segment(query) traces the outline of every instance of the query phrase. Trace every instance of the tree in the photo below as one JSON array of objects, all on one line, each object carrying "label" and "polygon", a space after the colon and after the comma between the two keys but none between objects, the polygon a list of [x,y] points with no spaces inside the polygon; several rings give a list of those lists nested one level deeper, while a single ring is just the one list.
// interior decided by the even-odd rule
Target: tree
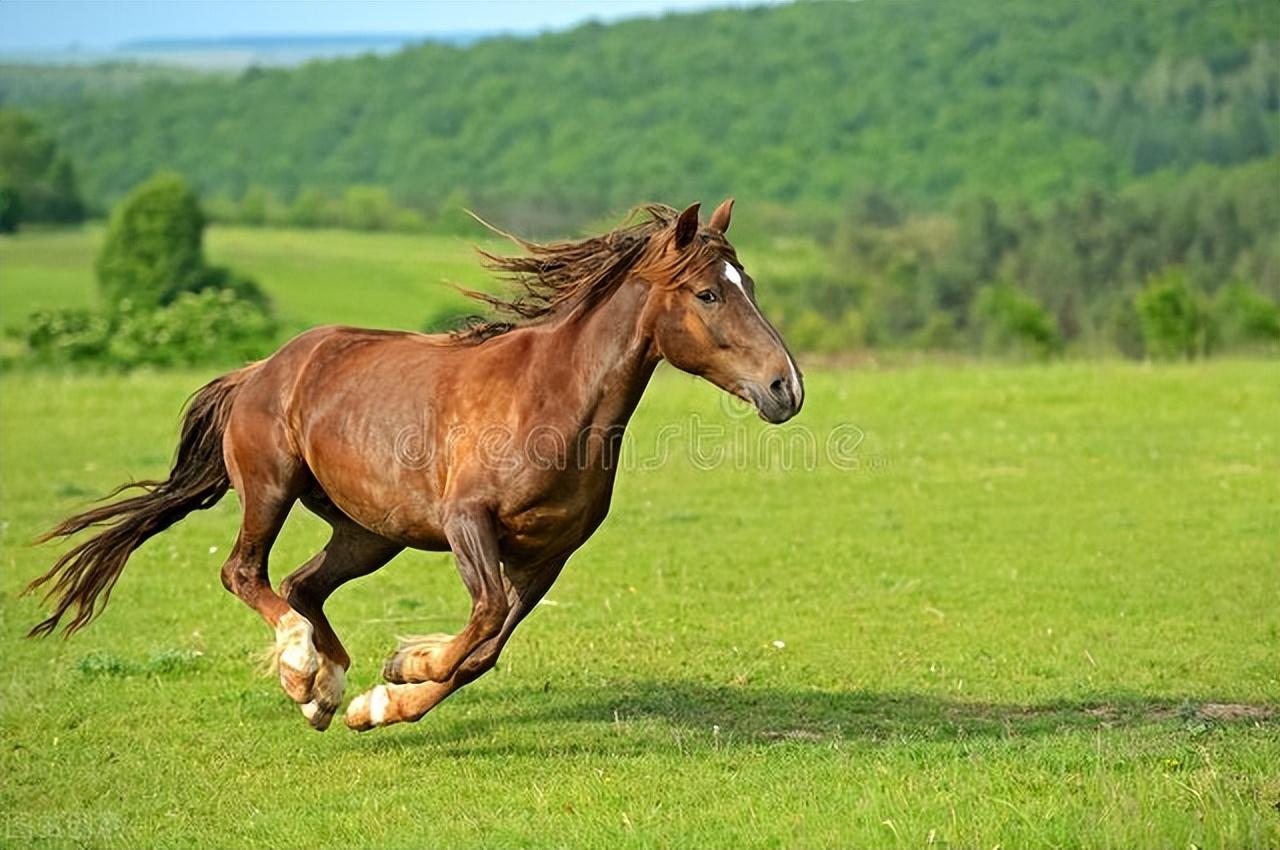
[{"label": "tree", "polygon": [[0,108],[0,196],[0,228],[8,228],[7,232],[14,232],[21,220],[64,223],[81,221],[84,217],[84,206],[80,197],[74,170],[70,162],[38,125],[19,111],[9,108]]},{"label": "tree", "polygon": [[146,310],[171,303],[180,293],[204,288],[207,273],[203,252],[204,217],[195,194],[181,177],[172,173],[160,173],[134,190],[113,211],[104,245],[96,266],[99,287],[107,305],[113,311],[129,306]]},{"label": "tree", "polygon": [[1047,358],[1059,349],[1061,341],[1053,321],[1048,313],[1035,299],[1020,292],[1010,284],[982,288],[973,304],[972,321],[981,338],[982,349],[990,353],[1012,353]]},{"label": "tree", "polygon": [[11,186],[0,184],[0,233],[13,233],[17,231],[22,218],[22,210],[21,199],[17,191]]},{"label": "tree", "polygon": [[1208,353],[1209,325],[1207,312],[1200,296],[1188,283],[1185,272],[1180,268],[1171,268],[1152,278],[1145,289],[1136,296],[1135,303],[1139,316],[1145,348],[1148,356],[1163,359],[1185,358],[1191,359]]}]

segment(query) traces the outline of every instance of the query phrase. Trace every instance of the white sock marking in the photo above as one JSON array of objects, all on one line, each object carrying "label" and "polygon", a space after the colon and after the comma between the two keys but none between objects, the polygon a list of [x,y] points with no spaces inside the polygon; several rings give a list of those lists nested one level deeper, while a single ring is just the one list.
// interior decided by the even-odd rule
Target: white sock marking
[{"label": "white sock marking", "polygon": [[289,611],[280,618],[277,630],[277,643],[283,647],[279,655],[280,664],[303,674],[310,674],[318,668],[318,660],[312,645],[312,637],[313,629],[310,622],[294,611]]},{"label": "white sock marking", "polygon": [[379,685],[370,692],[369,703],[369,710],[370,722],[374,725],[382,725],[385,719],[386,711],[389,701],[389,694],[385,685]]}]

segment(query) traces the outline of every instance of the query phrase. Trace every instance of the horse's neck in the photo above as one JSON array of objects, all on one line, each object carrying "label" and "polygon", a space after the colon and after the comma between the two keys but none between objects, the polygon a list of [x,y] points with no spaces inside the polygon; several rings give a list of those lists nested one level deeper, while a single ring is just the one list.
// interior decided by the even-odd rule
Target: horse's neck
[{"label": "horse's neck", "polygon": [[557,330],[557,347],[577,365],[578,386],[573,388],[570,414],[579,429],[610,429],[624,427],[637,406],[658,361],[651,342],[640,323],[647,287],[638,281],[627,281],[588,314],[563,323]]}]

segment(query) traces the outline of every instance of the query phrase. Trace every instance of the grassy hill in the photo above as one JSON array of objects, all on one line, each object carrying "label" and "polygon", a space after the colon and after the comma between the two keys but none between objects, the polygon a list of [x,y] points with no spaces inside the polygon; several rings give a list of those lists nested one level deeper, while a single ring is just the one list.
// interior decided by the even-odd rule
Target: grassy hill
[{"label": "grassy hill", "polygon": [[1269,0],[1222,2],[1124,0],[1086,7],[1073,0],[1006,0],[962,3],[869,0],[710,12],[584,27],[531,39],[499,38],[467,47],[427,44],[390,56],[314,63],[296,70],[250,70],[239,77],[146,80],[118,94],[90,87],[78,95],[54,80],[45,99],[32,75],[0,68],[0,101],[34,107],[79,165],[90,202],[103,207],[159,167],[174,168],[194,180],[205,194],[238,197],[258,185],[287,200],[308,186],[334,193],[355,183],[388,186],[400,201],[430,211],[463,195],[515,213],[534,210],[581,218],[651,197],[672,201],[728,195],[798,204],[832,204],[870,186],[924,207],[980,191],[1040,200],[1089,187],[1113,189],[1137,175],[1201,163],[1230,165],[1280,150],[1276,124],[1280,84],[1280,6]]}]

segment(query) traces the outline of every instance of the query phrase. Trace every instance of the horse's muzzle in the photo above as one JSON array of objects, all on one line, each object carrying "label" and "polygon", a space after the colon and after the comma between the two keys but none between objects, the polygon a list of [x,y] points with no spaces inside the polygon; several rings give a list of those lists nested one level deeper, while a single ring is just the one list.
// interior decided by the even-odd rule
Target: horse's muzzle
[{"label": "horse's muzzle", "polygon": [[804,395],[803,386],[798,376],[789,375],[776,378],[767,385],[753,382],[745,384],[744,389],[763,420],[772,424],[780,424],[794,417],[801,410]]}]

